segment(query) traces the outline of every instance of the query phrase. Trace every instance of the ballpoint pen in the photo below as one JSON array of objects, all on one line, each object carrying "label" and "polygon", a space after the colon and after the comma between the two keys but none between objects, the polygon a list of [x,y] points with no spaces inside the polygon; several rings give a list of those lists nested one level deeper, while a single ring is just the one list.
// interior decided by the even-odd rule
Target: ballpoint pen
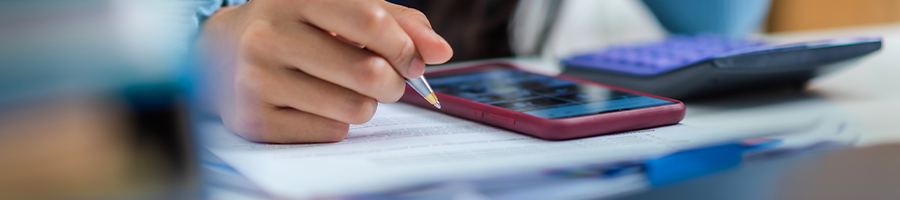
[{"label": "ballpoint pen", "polygon": [[441,109],[441,105],[432,89],[428,83],[425,79],[423,75],[418,78],[410,79],[406,79],[406,83],[409,85],[419,94],[427,101],[434,106],[439,109]]}]

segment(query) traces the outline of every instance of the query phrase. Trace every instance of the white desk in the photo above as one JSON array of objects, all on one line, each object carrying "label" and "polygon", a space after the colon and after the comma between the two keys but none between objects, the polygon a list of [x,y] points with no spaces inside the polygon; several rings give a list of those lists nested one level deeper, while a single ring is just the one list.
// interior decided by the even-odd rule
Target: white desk
[{"label": "white desk", "polygon": [[882,51],[854,67],[842,72],[816,80],[810,86],[808,91],[817,94],[833,103],[839,108],[847,112],[850,117],[863,128],[858,146],[896,142],[900,142],[900,87],[900,47],[900,24],[887,25],[824,31],[804,32],[774,35],[776,38],[792,40],[801,39],[812,39],[851,35],[882,35],[884,39]]},{"label": "white desk", "polygon": [[[848,122],[848,128],[860,134],[857,146],[866,146],[887,143],[900,142],[900,85],[900,24],[885,25],[776,34],[768,35],[769,39],[780,42],[799,41],[806,41],[846,36],[858,36],[879,35],[884,37],[882,50],[872,55],[853,66],[814,80],[808,85],[803,94],[784,92],[777,92],[698,102],[686,102],[688,113],[683,123],[697,126],[732,130],[738,132],[757,133],[802,126],[826,119],[838,118]],[[523,58],[515,61],[528,65],[537,71],[552,73],[559,70],[556,61],[539,60]]]}]

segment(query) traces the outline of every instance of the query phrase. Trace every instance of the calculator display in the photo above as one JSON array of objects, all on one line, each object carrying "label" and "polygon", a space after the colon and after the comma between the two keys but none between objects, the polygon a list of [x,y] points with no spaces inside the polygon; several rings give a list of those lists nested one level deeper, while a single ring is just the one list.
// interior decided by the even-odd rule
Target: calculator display
[{"label": "calculator display", "polygon": [[585,84],[557,78],[510,69],[492,69],[477,72],[431,77],[427,77],[434,91],[440,93],[516,111],[543,118],[564,118],[656,106],[674,104],[675,102],[636,94],[613,90],[595,85]]}]

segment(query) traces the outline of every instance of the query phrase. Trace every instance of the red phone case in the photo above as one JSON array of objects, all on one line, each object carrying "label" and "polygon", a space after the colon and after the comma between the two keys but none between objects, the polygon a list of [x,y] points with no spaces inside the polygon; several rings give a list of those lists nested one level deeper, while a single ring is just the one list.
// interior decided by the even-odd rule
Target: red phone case
[{"label": "red phone case", "polygon": [[[548,140],[564,140],[660,126],[679,123],[684,117],[687,110],[681,101],[638,92],[561,75],[555,77],[576,82],[595,85],[621,91],[633,93],[676,102],[673,104],[575,117],[552,119],[544,118],[473,101],[435,92],[442,106],[441,111],[435,108],[415,92],[413,88],[407,86],[401,101],[456,116],[504,128]],[[474,65],[442,69],[425,73],[426,77],[472,72],[501,68],[522,70],[509,62],[489,62],[473,64]]]}]

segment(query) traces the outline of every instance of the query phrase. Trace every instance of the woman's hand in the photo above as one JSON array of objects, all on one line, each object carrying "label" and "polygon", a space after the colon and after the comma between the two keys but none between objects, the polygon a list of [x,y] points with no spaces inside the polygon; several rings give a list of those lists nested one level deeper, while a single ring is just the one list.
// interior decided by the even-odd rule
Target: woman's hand
[{"label": "woman's hand", "polygon": [[419,11],[379,0],[254,0],[244,5],[222,8],[205,22],[199,42],[201,50],[206,56],[205,74],[209,80],[207,88],[216,99],[211,105],[231,130],[251,141],[281,143],[332,142],[342,140],[346,135],[350,124],[361,124],[371,119],[379,102],[390,103],[397,101],[403,94],[405,86],[404,78],[415,78],[423,75],[425,64],[439,64],[451,59],[452,50],[445,40],[433,31],[426,17]]}]

